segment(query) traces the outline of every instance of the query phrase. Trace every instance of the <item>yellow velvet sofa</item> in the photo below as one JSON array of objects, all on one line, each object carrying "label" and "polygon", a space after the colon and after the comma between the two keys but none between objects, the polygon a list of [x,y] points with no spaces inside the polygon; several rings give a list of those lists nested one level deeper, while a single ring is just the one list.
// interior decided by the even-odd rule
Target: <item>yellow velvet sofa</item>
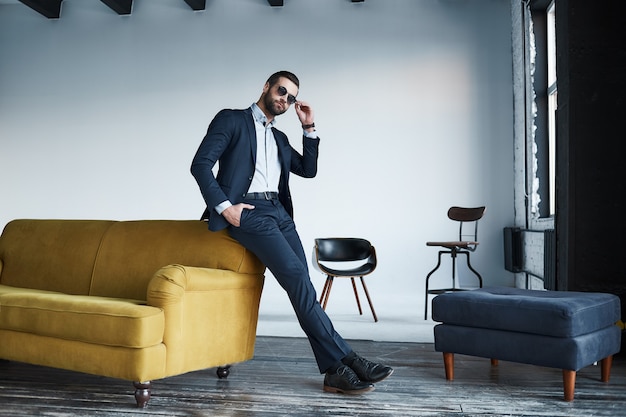
[{"label": "yellow velvet sofa", "polygon": [[30,363],[133,381],[137,405],[145,408],[150,397],[151,381],[196,370],[218,367],[218,376],[227,377],[229,365],[253,358],[259,304],[263,285],[265,268],[257,258],[224,232],[210,232],[203,221],[168,220],[113,221],[103,220],[37,220],[22,219],[9,222],[0,237],[0,359]]}]

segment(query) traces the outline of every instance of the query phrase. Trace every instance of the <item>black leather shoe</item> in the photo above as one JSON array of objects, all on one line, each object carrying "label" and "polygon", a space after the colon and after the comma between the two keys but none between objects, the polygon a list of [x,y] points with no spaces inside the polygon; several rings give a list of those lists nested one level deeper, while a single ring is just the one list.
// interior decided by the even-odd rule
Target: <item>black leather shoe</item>
[{"label": "black leather shoe", "polygon": [[343,365],[337,369],[335,374],[326,373],[324,381],[324,391],[336,393],[357,394],[368,392],[374,390],[374,386],[373,384],[361,381],[350,367]]},{"label": "black leather shoe", "polygon": [[394,372],[391,367],[375,363],[368,360],[357,355],[349,365],[350,367],[361,381],[365,382],[374,383],[379,382],[390,376]]}]

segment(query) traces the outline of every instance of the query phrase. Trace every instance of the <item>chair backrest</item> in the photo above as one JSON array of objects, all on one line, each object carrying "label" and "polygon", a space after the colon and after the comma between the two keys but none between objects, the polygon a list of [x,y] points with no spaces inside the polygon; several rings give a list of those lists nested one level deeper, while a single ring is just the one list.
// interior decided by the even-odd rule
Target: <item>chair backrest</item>
[{"label": "chair backrest", "polygon": [[359,238],[315,238],[316,252],[318,261],[334,262],[353,261],[357,261],[367,259],[372,254],[372,245],[368,240]]},{"label": "chair backrest", "polygon": [[452,220],[459,222],[459,241],[465,241],[478,242],[478,221],[483,217],[486,207],[484,206],[471,208],[454,206],[448,210],[448,217]]}]

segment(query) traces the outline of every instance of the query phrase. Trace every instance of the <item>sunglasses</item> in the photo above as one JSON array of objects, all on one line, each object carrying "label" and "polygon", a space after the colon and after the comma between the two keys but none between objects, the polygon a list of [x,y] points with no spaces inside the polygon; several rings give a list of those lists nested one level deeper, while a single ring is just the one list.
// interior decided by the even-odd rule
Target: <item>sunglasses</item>
[{"label": "sunglasses", "polygon": [[287,101],[290,105],[295,103],[296,101],[296,97],[290,94],[288,94],[287,89],[283,86],[279,86],[277,90],[279,96],[283,96],[287,95]]}]

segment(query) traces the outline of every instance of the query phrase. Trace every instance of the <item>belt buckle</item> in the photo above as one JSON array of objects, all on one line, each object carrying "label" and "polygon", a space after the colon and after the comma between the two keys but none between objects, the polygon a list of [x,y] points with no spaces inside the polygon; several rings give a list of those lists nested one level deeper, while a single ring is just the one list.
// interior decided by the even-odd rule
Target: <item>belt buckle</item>
[{"label": "belt buckle", "polygon": [[271,192],[267,191],[264,191],[263,194],[266,200],[271,200]]}]

